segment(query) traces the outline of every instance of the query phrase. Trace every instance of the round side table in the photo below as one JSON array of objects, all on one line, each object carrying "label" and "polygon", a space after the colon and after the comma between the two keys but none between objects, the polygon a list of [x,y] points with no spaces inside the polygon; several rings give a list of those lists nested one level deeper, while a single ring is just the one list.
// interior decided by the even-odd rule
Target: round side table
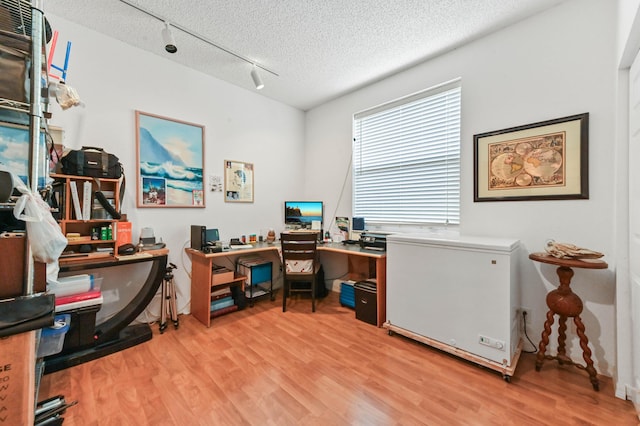
[{"label": "round side table", "polygon": [[[545,253],[531,253],[528,258],[535,261],[559,266],[557,270],[560,286],[547,294],[546,301],[549,311],[547,312],[536,361],[536,371],[540,371],[545,359],[557,360],[560,365],[573,365],[588,372],[593,389],[599,391],[599,384],[591,356],[592,353],[588,346],[588,339],[585,333],[585,327],[580,317],[583,307],[582,300],[570,289],[570,281],[574,274],[572,267],[588,269],[607,269],[609,264],[599,259],[584,259],[556,258]],[[576,327],[586,366],[574,363],[566,354],[566,322],[568,317],[573,318]],[[559,315],[558,328],[558,351],[557,356],[545,355],[555,314]]]}]

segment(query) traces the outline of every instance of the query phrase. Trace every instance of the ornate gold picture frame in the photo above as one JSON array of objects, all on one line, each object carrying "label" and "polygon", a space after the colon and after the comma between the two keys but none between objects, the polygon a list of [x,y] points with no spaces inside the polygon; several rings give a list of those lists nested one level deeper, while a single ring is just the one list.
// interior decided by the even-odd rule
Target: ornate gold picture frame
[{"label": "ornate gold picture frame", "polygon": [[568,199],[588,199],[588,113],[587,113],[474,135],[474,202],[489,201],[545,200]]}]

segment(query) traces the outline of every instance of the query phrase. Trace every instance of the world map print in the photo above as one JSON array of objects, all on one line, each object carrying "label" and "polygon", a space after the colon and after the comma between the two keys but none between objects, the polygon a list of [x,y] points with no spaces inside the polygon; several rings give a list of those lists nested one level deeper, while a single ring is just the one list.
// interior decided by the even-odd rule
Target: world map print
[{"label": "world map print", "polygon": [[565,186],[566,182],[565,159],[566,132],[559,132],[544,135],[494,143],[488,145],[489,155],[489,190],[498,190],[524,188],[558,186]]}]

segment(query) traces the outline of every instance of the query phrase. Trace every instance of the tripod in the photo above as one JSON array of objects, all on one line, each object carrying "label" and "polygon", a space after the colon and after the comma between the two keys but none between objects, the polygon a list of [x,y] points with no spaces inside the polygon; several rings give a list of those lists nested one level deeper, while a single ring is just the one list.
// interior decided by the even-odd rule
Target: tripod
[{"label": "tripod", "polygon": [[175,286],[174,284],[172,271],[177,268],[173,263],[169,262],[169,264],[166,268],[162,286],[161,297],[161,318],[159,328],[161,335],[167,327],[167,314],[170,316],[176,329],[178,328],[179,324],[177,309]]}]

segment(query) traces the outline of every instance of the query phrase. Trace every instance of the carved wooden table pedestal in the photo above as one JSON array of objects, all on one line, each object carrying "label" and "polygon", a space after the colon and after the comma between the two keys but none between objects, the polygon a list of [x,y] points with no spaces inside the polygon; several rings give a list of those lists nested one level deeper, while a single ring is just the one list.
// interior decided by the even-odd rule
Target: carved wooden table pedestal
[{"label": "carved wooden table pedestal", "polygon": [[[588,339],[585,333],[585,327],[580,317],[583,307],[582,300],[570,289],[570,283],[574,273],[572,267],[591,269],[604,269],[608,267],[607,263],[598,259],[591,259],[587,260],[556,258],[545,253],[531,253],[528,258],[535,261],[559,266],[557,272],[561,285],[547,294],[546,301],[549,311],[547,312],[536,361],[536,371],[540,371],[545,359],[557,360],[559,364],[573,365],[588,372],[593,389],[599,391],[599,384],[591,356],[592,353],[588,346]],[[583,358],[586,362],[586,366],[574,363],[566,354],[566,323],[568,317],[573,318],[583,353]],[[544,355],[549,341],[549,337],[556,313],[559,317],[558,326],[558,351],[557,356]]]}]

